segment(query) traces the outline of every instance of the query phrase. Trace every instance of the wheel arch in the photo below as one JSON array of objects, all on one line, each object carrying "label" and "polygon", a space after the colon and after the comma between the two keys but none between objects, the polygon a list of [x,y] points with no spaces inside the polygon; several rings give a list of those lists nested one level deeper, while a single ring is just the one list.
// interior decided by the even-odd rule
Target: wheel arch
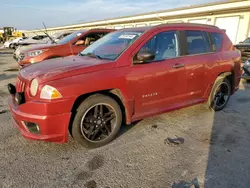
[{"label": "wheel arch", "polygon": [[77,109],[84,100],[93,95],[98,94],[102,94],[108,96],[112,98],[117,102],[121,109],[123,118],[123,123],[128,124],[132,123],[131,122],[131,120],[129,116],[128,115],[128,107],[126,107],[126,102],[125,98],[120,89],[114,88],[113,89],[101,90],[93,92],[83,94],[77,97],[72,107],[71,112],[72,113],[69,126],[69,131],[71,135],[72,122],[73,124],[74,117],[77,110]]},{"label": "wheel arch", "polygon": [[233,77],[234,79],[234,75],[233,71],[229,72],[229,71],[221,73],[217,76],[217,77],[214,83],[219,79],[223,78],[227,78],[229,81],[231,85],[231,94],[232,94],[234,86],[234,81]]}]

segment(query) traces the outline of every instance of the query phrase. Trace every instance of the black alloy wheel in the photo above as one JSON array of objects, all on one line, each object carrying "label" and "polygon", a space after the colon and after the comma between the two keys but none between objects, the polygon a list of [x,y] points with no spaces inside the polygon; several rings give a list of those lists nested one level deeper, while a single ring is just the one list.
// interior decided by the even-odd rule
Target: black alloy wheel
[{"label": "black alloy wheel", "polygon": [[109,96],[101,94],[94,94],[83,101],[77,109],[72,124],[71,133],[74,139],[75,139],[81,144],[86,147],[94,148],[102,146],[112,141],[116,136],[120,129],[122,122],[122,112],[120,106],[116,100]]}]

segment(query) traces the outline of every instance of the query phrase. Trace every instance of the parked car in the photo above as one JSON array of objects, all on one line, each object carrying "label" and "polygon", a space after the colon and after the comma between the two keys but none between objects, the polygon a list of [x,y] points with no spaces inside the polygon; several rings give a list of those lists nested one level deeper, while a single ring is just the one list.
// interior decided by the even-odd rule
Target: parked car
[{"label": "parked car", "polygon": [[28,48],[21,53],[20,54],[17,59],[20,68],[27,66],[31,64],[40,62],[49,59],[67,56],[72,55],[76,55],[88,46],[94,42],[108,33],[113,31],[115,30],[107,29],[92,29],[90,30],[76,31],[73,33],[60,40],[55,43],[51,44],[39,45],[33,46],[32,48]]},{"label": "parked car", "polygon": [[22,40],[26,38],[27,37],[18,37],[12,40],[9,40],[4,43],[4,47],[7,48],[14,49],[15,47],[15,43],[17,43]]},{"label": "parked car", "polygon": [[19,46],[24,46],[34,44],[46,44],[47,42],[47,40],[43,40],[49,37],[48,36],[44,34],[45,35],[38,35],[31,37],[26,37],[16,43],[15,44],[15,48],[17,48]]},{"label": "parked car", "polygon": [[[67,36],[73,33],[75,31],[61,31],[63,32],[58,32],[52,35],[51,38],[52,38],[54,42],[57,42]],[[54,43],[50,41],[49,41],[47,42]]]},{"label": "parked car", "polygon": [[244,62],[250,58],[250,37],[248,38],[242,42],[238,43],[240,44],[235,45],[236,48],[241,51],[242,57],[242,61]]},{"label": "parked car", "polygon": [[244,72],[243,73],[242,78],[248,81],[249,79],[250,81],[250,59],[249,59],[244,63],[243,67],[242,67]]},{"label": "parked car", "polygon": [[21,70],[18,76],[16,86],[8,84],[10,94],[9,105],[14,121],[24,137],[37,140],[49,141],[62,143],[68,141],[68,131],[72,134],[73,138],[86,147],[97,147],[108,143],[115,138],[122,124],[128,124],[146,117],[204,102],[215,111],[222,110],[226,105],[231,95],[237,91],[241,77],[241,56],[239,51],[234,48],[232,43],[224,31],[214,26],[182,23],[183,24],[170,24],[148,27],[124,29],[108,34],[82,51],[79,55],[49,60],[29,66]]},{"label": "parked car", "polygon": [[[51,40],[49,37],[44,38],[42,42],[47,44],[53,44],[67,36],[72,33],[74,32],[72,31],[63,31],[65,32],[61,32],[55,33],[55,34],[51,36]],[[39,47],[39,44],[31,44],[29,45],[19,45],[16,49],[13,54],[13,58],[16,60],[19,60],[17,59],[21,53],[23,53],[23,51],[27,50],[27,49],[35,47]],[[14,45],[17,46],[17,45],[18,44]]]}]

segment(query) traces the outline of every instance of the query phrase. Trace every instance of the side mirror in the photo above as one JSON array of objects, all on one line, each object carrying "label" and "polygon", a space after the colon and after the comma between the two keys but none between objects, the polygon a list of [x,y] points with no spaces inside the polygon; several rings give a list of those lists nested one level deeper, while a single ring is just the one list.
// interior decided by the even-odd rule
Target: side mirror
[{"label": "side mirror", "polygon": [[145,62],[154,60],[156,55],[152,51],[148,50],[143,50],[139,52],[136,56],[135,62],[133,63],[138,64],[145,63]]},{"label": "side mirror", "polygon": [[79,40],[74,44],[77,46],[86,44],[85,43],[85,41],[83,40]]}]

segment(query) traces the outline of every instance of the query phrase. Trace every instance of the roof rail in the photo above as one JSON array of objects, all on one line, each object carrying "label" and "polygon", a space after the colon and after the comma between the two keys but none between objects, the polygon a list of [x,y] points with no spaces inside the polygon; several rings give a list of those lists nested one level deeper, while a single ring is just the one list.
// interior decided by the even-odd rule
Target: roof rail
[{"label": "roof rail", "polygon": [[171,25],[182,25],[197,26],[203,26],[215,28],[219,29],[220,28],[214,25],[205,24],[195,23],[186,23],[182,22],[184,23],[169,23],[157,25],[157,26],[161,26],[166,25],[164,26]]}]

